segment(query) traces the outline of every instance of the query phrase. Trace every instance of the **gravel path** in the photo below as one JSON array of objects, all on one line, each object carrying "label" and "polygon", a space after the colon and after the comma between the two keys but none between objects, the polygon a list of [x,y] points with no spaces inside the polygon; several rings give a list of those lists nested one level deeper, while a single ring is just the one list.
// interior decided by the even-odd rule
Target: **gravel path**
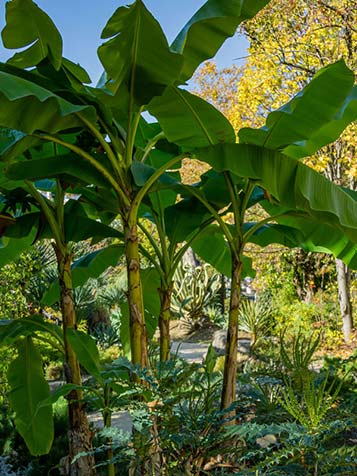
[{"label": "gravel path", "polygon": [[208,349],[208,344],[196,343],[176,342],[172,342],[171,353],[176,354],[190,363],[201,363],[205,357]]}]

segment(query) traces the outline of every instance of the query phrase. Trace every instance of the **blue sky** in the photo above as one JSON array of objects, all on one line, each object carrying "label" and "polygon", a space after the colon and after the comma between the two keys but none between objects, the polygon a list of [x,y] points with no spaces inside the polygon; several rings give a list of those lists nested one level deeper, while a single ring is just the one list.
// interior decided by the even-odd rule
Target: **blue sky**
[{"label": "blue sky", "polygon": [[[51,16],[62,35],[64,42],[64,55],[70,59],[81,64],[89,73],[95,83],[100,76],[102,68],[96,55],[96,49],[101,44],[100,35],[107,20],[118,6],[129,4],[131,0],[37,0],[37,4]],[[185,23],[204,2],[204,0],[146,0],[145,4],[161,24],[170,43]],[[243,57],[246,53],[247,41],[243,38],[235,37],[227,41],[218,54],[216,60],[219,66],[228,66],[234,63],[236,58]],[[5,2],[0,2],[0,30],[5,26]],[[1,42],[0,51],[0,61],[4,61],[12,55],[11,50],[4,50]]]}]

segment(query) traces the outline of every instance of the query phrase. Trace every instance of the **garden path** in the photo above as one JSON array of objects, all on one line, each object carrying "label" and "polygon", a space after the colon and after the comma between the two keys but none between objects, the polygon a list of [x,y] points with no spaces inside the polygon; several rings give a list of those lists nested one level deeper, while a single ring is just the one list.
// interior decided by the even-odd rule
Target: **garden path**
[{"label": "garden path", "polygon": [[[176,354],[190,363],[201,363],[203,359],[204,359],[208,349],[209,343],[191,342],[179,342],[175,341],[172,342],[171,353]],[[112,414],[112,426],[126,432],[131,432],[132,428],[132,421],[129,413],[125,411],[121,412],[116,412]],[[103,421],[100,412],[93,412],[88,415],[89,421],[97,428],[103,428]],[[249,350],[249,339],[240,339],[239,344],[239,351],[244,354]]]},{"label": "garden path", "polygon": [[[193,362],[201,363],[207,351],[208,347],[208,343],[195,343],[177,342],[173,342],[171,349],[172,353],[176,353],[190,363],[195,363]],[[132,421],[129,413],[125,411],[120,412],[116,412],[112,414],[112,426],[126,432],[131,432],[132,428]],[[88,415],[88,419],[93,424],[95,428],[103,428],[103,420],[100,412],[93,412]]]}]

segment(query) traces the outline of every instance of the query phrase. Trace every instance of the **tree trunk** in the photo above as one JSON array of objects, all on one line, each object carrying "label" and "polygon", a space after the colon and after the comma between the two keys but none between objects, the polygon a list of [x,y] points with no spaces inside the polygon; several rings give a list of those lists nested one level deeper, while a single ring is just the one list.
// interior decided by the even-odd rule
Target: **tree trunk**
[{"label": "tree trunk", "polygon": [[170,359],[170,324],[171,314],[170,310],[172,287],[172,282],[168,288],[163,286],[159,289],[160,301],[160,314],[159,318],[160,340],[160,362],[166,361]]},{"label": "tree trunk", "polygon": [[351,332],[353,328],[352,303],[351,304],[350,287],[351,273],[348,267],[340,260],[336,259],[335,261],[336,265],[338,288],[338,296],[340,307],[342,319],[342,328],[345,342],[349,341],[351,336]]},{"label": "tree trunk", "polygon": [[131,352],[132,364],[147,368],[149,364],[148,361],[148,343],[144,315],[144,308],[140,270],[140,265],[138,241],[137,224],[132,225],[128,224],[125,228],[126,261],[127,265],[128,287],[128,299],[130,319],[130,332]]},{"label": "tree trunk", "polygon": [[[227,409],[236,399],[236,385],[237,363],[238,339],[238,323],[240,299],[240,287],[242,268],[242,263],[232,252],[232,267],[231,290],[229,316],[225,360],[223,382],[221,401],[221,409]],[[235,415],[233,411],[230,415],[231,416]],[[234,421],[231,422],[233,425]]]},{"label": "tree trunk", "polygon": [[[71,476],[93,476],[96,474],[94,457],[91,455],[82,456],[73,464],[70,463],[76,455],[80,453],[87,453],[92,451],[92,437],[84,407],[83,398],[83,394],[81,390],[73,390],[68,396],[69,428],[68,434],[69,444],[69,462],[68,460],[66,475]],[[73,349],[70,345],[67,339],[67,330],[71,328],[76,328],[76,319],[73,300],[71,268],[72,256],[68,253],[63,256],[57,248],[55,248],[57,257],[58,272],[60,289],[60,300],[63,323],[63,331],[65,351],[65,375],[67,383],[72,383],[78,385],[82,384],[80,369],[77,357]]]}]

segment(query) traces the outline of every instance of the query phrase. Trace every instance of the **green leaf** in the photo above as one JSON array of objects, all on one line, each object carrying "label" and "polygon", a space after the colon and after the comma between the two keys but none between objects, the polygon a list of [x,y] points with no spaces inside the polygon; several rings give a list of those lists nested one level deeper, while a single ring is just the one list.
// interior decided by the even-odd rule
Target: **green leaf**
[{"label": "green leaf", "polygon": [[94,377],[98,380],[101,380],[100,369],[100,362],[98,349],[95,340],[87,334],[81,331],[76,330],[68,327],[67,332],[67,337],[70,344],[74,350],[81,365],[87,370],[90,375]]},{"label": "green leaf", "polygon": [[208,348],[206,356],[204,361],[204,365],[206,372],[210,375],[213,373],[214,369],[217,359],[217,355],[211,343]]},{"label": "green leaf", "polygon": [[91,238],[101,239],[111,237],[122,238],[122,233],[109,226],[98,221],[85,216],[75,215],[69,212],[65,213],[65,236],[67,241],[77,242]]},{"label": "green leaf", "polygon": [[[267,247],[269,244],[278,243],[290,248],[302,246],[304,242],[304,234],[295,228],[287,226],[274,224],[266,224],[268,225],[263,225],[249,238],[248,242],[256,244],[262,247]],[[252,227],[256,225],[256,223],[244,223],[244,231],[248,231]],[[308,251],[317,251],[314,246]]]},{"label": "green leaf", "polygon": [[[192,248],[196,254],[206,262],[213,266],[219,272],[230,278],[232,274],[232,261],[230,248],[219,226],[215,225],[208,225],[205,229],[192,243]],[[255,273],[252,267],[252,262],[251,258],[243,256],[243,277],[247,276],[254,277]]]},{"label": "green leaf", "polygon": [[72,384],[64,384],[54,390],[48,398],[38,403],[37,409],[41,409],[43,407],[48,405],[52,405],[57,402],[59,398],[67,396],[72,390],[83,390],[84,387],[80,385]]},{"label": "green leaf", "polygon": [[182,57],[170,51],[166,38],[159,24],[145,7],[141,0],[137,0],[130,7],[119,7],[109,20],[102,33],[102,38],[111,38],[99,48],[98,55],[112,83],[107,85],[115,93],[123,83],[128,85],[131,93],[141,105],[147,104],[153,96],[162,94],[166,86],[174,83],[181,68],[182,62]]},{"label": "green leaf", "polygon": [[357,91],[353,90],[354,78],[353,72],[347,68],[343,61],[339,61],[320,70],[305,88],[301,91],[290,101],[276,111],[269,114],[265,126],[260,129],[242,128],[239,133],[240,142],[263,146],[269,149],[280,150],[286,155],[296,158],[312,155],[316,150],[338,138],[344,127],[357,118]]},{"label": "green leaf", "polygon": [[[158,170],[145,163],[134,161],[131,166],[131,170],[135,183],[139,187],[144,186],[151,176]],[[163,172],[152,187],[155,191],[156,190],[162,187],[170,187],[174,186],[178,184],[177,178],[173,177],[171,173],[164,173]]]},{"label": "green leaf", "polygon": [[30,233],[30,234],[22,238],[17,239],[15,238],[0,238],[0,268],[14,261],[19,258],[20,254],[24,251],[30,249],[33,244],[36,234],[36,228],[33,228]]},{"label": "green leaf", "polygon": [[36,456],[47,454],[50,450],[52,444],[54,433],[53,423],[52,406],[50,405],[45,406],[38,410],[37,407],[39,402],[50,397],[50,389],[43,375],[42,360],[30,337],[18,341],[17,348],[18,354],[14,361],[10,364],[8,372],[8,382],[10,387],[9,398],[11,406],[15,412],[15,424],[18,431],[24,439],[31,454]]},{"label": "green leaf", "polygon": [[[294,246],[298,246],[308,251],[315,251],[327,253],[332,253],[335,257],[340,259],[352,269],[357,269],[357,249],[356,242],[350,240],[337,228],[320,222],[315,220],[311,217],[304,215],[302,216],[293,211],[277,205],[266,202],[261,202],[262,207],[272,215],[285,214],[275,220],[282,224],[285,229],[291,228],[296,230],[296,241]],[[258,237],[259,242],[262,239]],[[291,235],[288,239],[292,239]]]},{"label": "green leaf", "polygon": [[190,199],[182,200],[176,204],[166,208],[164,214],[165,218],[166,230],[167,235],[172,245],[183,242],[208,219],[211,217],[211,216],[207,209],[195,197]]},{"label": "green leaf", "polygon": [[208,163],[217,171],[229,171],[238,176],[248,178],[256,182],[269,192],[273,198],[281,205],[291,210],[304,212],[316,221],[336,227],[352,242],[357,243],[357,202],[340,187],[334,184],[307,166],[293,159],[274,151],[250,145],[236,144],[223,144],[195,151],[197,158]]},{"label": "green leaf", "polygon": [[148,107],[148,111],[157,118],[168,140],[181,146],[186,150],[198,147],[203,147],[224,142],[235,142],[235,133],[232,126],[222,113],[201,98],[192,94],[185,90],[174,87],[168,87],[163,95],[152,100]]},{"label": "green leaf", "polygon": [[[113,245],[97,250],[82,257],[74,262],[72,266],[72,284],[73,288],[84,285],[89,278],[97,278],[107,269],[111,266],[116,266],[120,258],[124,253],[124,246],[120,244],[121,245]],[[50,306],[59,301],[60,294],[58,280],[56,280],[42,298],[42,304],[45,305]]]},{"label": "green leaf", "polygon": [[8,62],[22,68],[26,68],[37,65],[46,58],[50,60],[56,70],[59,70],[62,60],[62,39],[60,34],[56,27],[48,15],[44,12],[31,0],[11,0],[6,3],[6,25],[2,32],[2,38],[5,47],[11,49],[19,49],[28,46],[30,47],[14,55]]},{"label": "green leaf", "polygon": [[233,36],[241,22],[252,17],[267,4],[270,0],[208,0],[196,13],[183,28],[174,41],[171,46],[172,50],[183,55],[184,59],[184,63],[182,72],[180,76],[180,81],[184,82],[190,78],[198,66],[204,61],[214,56],[227,38]]},{"label": "green leaf", "polygon": [[0,320],[0,345],[9,345],[15,342],[20,337],[33,335],[38,332],[49,334],[52,336],[63,346],[63,337],[61,328],[55,324],[44,321],[43,317],[39,315],[33,315],[30,317],[12,320]]},{"label": "green leaf", "polygon": [[73,62],[65,58],[62,59],[62,64],[63,68],[66,73],[66,75],[75,79],[81,83],[87,83],[87,84],[91,83],[91,79],[86,70],[77,63],[73,63]]},{"label": "green leaf", "polygon": [[[9,73],[0,71],[0,127],[11,128],[27,134],[31,134],[37,131],[43,131],[47,133],[54,133],[64,129],[68,129],[73,127],[84,126],[79,116],[81,115],[91,122],[95,122],[96,116],[94,107],[89,106],[75,105],[56,95],[50,91],[30,81]],[[7,142],[7,149],[20,141],[17,140]],[[0,146],[0,150],[4,152],[3,147]]]},{"label": "green leaf", "polygon": [[101,218],[103,213],[103,212],[108,214],[112,218],[108,221],[110,222],[118,215],[119,211],[118,201],[117,198],[112,190],[108,190],[108,188],[101,188],[97,187],[85,188],[81,187],[78,191],[82,198],[85,200],[86,204],[92,205],[95,209],[101,212]]},{"label": "green leaf", "polygon": [[[227,185],[225,177],[222,173],[218,173],[211,168],[208,172],[204,173],[201,177],[201,183],[197,185],[199,185],[199,190],[201,193],[203,198],[207,201],[217,210],[223,209],[230,204],[231,200],[227,189]],[[196,185],[193,187],[196,188]]]},{"label": "green leaf", "polygon": [[170,206],[175,204],[177,198],[177,194],[175,190],[169,189],[163,189],[148,194],[148,196],[144,199],[144,203],[146,203],[142,205],[143,214],[141,215],[145,218],[148,218],[152,220],[154,214],[160,219],[163,215],[165,209]]},{"label": "green leaf", "polygon": [[135,146],[143,150],[144,150],[150,140],[154,138],[161,130],[161,126],[157,123],[150,123],[146,121],[143,117],[141,117],[138,125],[137,132],[135,138]]},{"label": "green leaf", "polygon": [[327,123],[310,135],[308,139],[297,144],[290,145],[284,149],[284,153],[297,159],[313,155],[318,150],[328,144],[333,142],[338,139],[347,126],[357,120],[357,86],[355,85],[339,112],[333,117],[331,121]]},{"label": "green leaf", "polygon": [[42,159],[23,160],[15,162],[7,167],[4,171],[7,177],[12,180],[36,180],[46,178],[57,178],[55,177],[68,178],[69,182],[73,183],[73,176],[77,181],[95,185],[102,187],[108,187],[109,183],[99,172],[86,161],[77,155],[70,153],[63,155],[49,156]]},{"label": "green leaf", "polygon": [[40,214],[39,212],[33,212],[31,213],[27,213],[23,215],[16,218],[14,224],[6,229],[5,236],[12,238],[23,238],[28,236],[32,232],[33,227],[38,226]]}]

